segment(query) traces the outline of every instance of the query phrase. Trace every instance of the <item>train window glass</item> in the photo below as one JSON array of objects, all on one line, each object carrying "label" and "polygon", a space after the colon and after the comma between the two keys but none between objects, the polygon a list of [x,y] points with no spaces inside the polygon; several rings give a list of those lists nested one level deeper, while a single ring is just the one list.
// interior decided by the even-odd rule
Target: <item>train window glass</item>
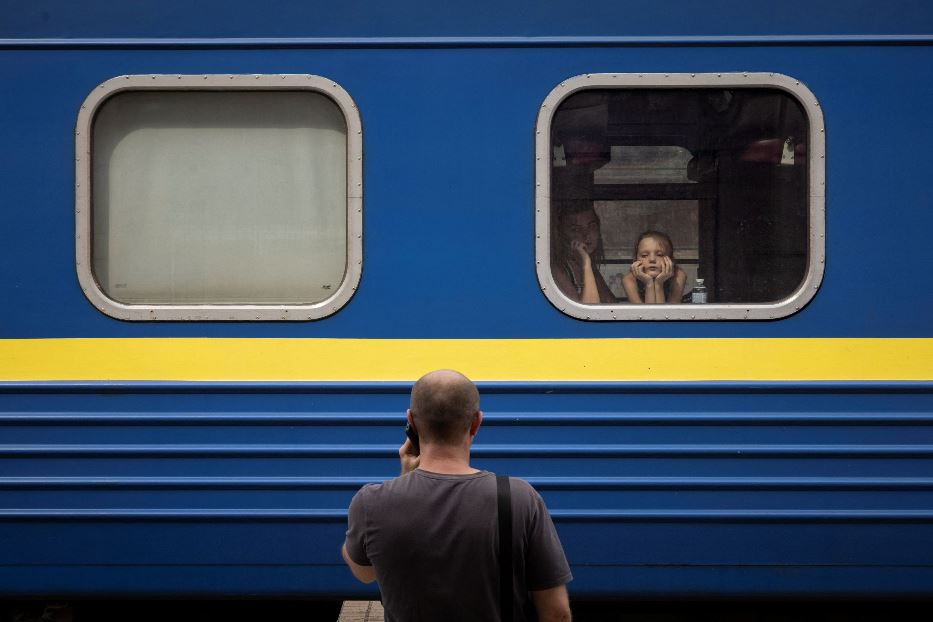
[{"label": "train window glass", "polygon": [[[310,76],[132,76],[107,82],[86,101],[77,132],[87,131],[89,142],[78,146],[78,266],[83,288],[100,310],[123,319],[266,319],[313,319],[329,315],[349,299],[360,275],[360,164],[359,121],[348,95],[330,81]],[[82,180],[90,185],[90,193],[80,193]]]},{"label": "train window glass", "polygon": [[550,93],[539,113],[536,146],[536,250],[539,281],[546,296],[557,308],[577,318],[603,320],[674,319],[771,319],[793,314],[811,299],[821,281],[824,255],[824,130],[820,109],[812,93],[796,80],[778,74],[592,74],[567,80]]}]

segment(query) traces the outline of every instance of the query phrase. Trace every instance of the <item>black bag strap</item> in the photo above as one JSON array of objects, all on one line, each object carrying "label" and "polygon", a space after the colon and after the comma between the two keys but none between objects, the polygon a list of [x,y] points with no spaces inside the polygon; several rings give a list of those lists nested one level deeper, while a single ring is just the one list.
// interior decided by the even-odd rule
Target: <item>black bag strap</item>
[{"label": "black bag strap", "polygon": [[509,476],[497,475],[497,504],[499,539],[499,573],[500,595],[500,619],[504,622],[513,622],[513,570],[512,547],[512,516]]}]

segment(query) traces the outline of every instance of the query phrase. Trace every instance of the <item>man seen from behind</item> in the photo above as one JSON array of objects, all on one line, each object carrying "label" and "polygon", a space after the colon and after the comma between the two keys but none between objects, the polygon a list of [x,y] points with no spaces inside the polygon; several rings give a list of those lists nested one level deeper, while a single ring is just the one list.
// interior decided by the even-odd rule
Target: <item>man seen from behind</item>
[{"label": "man seen from behind", "polygon": [[[402,476],[382,483],[365,485],[354,497],[349,507],[349,526],[341,553],[356,578],[366,583],[378,581],[387,622],[483,621],[504,619],[499,610],[499,549],[496,475],[470,467],[470,447],[483,419],[477,389],[469,379],[454,370],[438,370],[423,376],[413,387],[407,419],[418,435],[420,454],[408,438],[399,450]],[[527,482],[509,477],[511,492],[513,579],[513,620],[524,620],[524,608],[529,592],[540,621],[569,621],[571,616],[566,585],[573,578],[544,501]]]}]

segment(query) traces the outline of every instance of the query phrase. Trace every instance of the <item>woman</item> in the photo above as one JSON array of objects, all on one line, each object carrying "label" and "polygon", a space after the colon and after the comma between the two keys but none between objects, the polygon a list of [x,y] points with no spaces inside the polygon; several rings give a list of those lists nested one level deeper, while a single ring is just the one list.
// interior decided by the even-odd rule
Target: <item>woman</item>
[{"label": "woman", "polygon": [[568,201],[558,209],[552,232],[551,267],[553,277],[557,286],[568,298],[586,304],[610,303],[617,301],[597,268],[603,260],[603,249],[599,219],[589,201]]}]

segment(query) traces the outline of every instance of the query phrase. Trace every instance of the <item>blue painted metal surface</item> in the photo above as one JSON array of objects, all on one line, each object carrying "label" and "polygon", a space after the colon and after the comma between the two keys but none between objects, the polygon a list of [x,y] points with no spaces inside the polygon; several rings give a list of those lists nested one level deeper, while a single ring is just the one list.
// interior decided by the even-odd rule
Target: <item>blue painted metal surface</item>
[{"label": "blue painted metal surface", "polygon": [[[43,250],[36,253],[36,238],[22,234],[7,241],[6,257],[30,257],[28,262],[9,260],[0,265],[0,276],[15,304],[4,306],[0,331],[2,337],[190,336],[363,337],[849,337],[916,337],[930,335],[926,313],[904,312],[898,296],[871,295],[881,281],[892,291],[910,291],[912,309],[933,309],[933,288],[914,287],[915,271],[892,271],[876,259],[878,249],[896,248],[920,272],[929,271],[931,260],[924,250],[933,221],[925,175],[932,163],[924,151],[905,158],[902,145],[933,144],[926,103],[933,97],[933,46],[811,46],[563,48],[375,49],[160,49],[4,50],[0,73],[8,94],[0,100],[0,124],[7,143],[0,160],[5,176],[6,225],[10,231],[41,232]],[[827,267],[818,297],[799,314],[776,323],[585,323],[560,314],[540,294],[533,264],[533,161],[530,157],[535,116],[542,99],[562,78],[588,72],[738,71],[777,71],[801,79],[820,99],[827,125]],[[353,303],[324,323],[118,323],[96,311],[85,299],[74,277],[72,134],[78,106],[97,84],[117,74],[146,73],[317,73],[342,83],[359,105],[364,129],[365,239],[363,277]]]},{"label": "blue painted metal surface", "polygon": [[[577,579],[572,587],[575,596],[804,595],[928,595],[933,492],[933,388],[929,384],[766,386],[731,384],[696,386],[482,385],[487,416],[475,450],[476,465],[525,477],[541,491],[552,511]],[[283,595],[345,596],[371,594],[350,579],[337,554],[349,498],[363,483],[393,476],[407,386],[403,384],[335,385],[302,392],[299,384],[246,388],[229,384],[54,388],[23,384],[2,388],[0,460],[0,546],[6,553],[0,572],[4,593]]]},{"label": "blue painted metal surface", "polygon": [[[172,2],[120,4],[102,1],[85,3],[43,2],[0,6],[0,109],[2,213],[0,337],[410,337],[414,338],[709,337],[929,337],[933,289],[915,283],[933,270],[929,248],[933,78],[933,12],[926,3],[739,2],[597,3],[537,3],[533,12],[511,3],[438,10],[436,3],[403,2],[401,8],[363,3],[262,5]],[[484,385],[486,421],[476,449],[477,465],[526,477],[546,496],[573,566],[575,596],[931,596],[933,571],[933,388],[928,383],[559,385]],[[372,595],[353,581],[338,558],[348,500],[361,484],[393,475],[408,385],[25,384],[0,387],[0,595]],[[534,269],[532,133],[540,101],[563,78],[589,72],[726,72],[781,72],[802,80],[819,97],[827,123],[827,267],[819,296],[801,312],[778,322],[585,323],[561,315],[540,295]],[[127,323],[104,317],[82,295],[74,273],[73,132],[78,106],[97,83],[127,73],[314,73],[334,79],[352,94],[363,116],[365,159],[365,265],[360,289],[350,305],[326,321],[307,323]]]},{"label": "blue painted metal surface", "polygon": [[428,0],[403,0],[376,4],[359,0],[340,3],[282,0],[261,3],[208,0],[192,4],[179,0],[138,0],[129,6],[106,0],[86,0],[79,9],[67,0],[37,0],[26,5],[15,0],[4,0],[0,5],[4,19],[0,26],[0,37],[283,37],[361,37],[566,36],[753,35],[757,36],[799,34],[833,35],[930,33],[930,7],[922,0],[896,0],[880,5],[873,0],[789,0],[777,3],[758,0],[712,0],[702,3],[680,0],[645,2],[630,0],[591,0],[583,6],[558,0],[507,3],[479,0],[464,5]]}]

